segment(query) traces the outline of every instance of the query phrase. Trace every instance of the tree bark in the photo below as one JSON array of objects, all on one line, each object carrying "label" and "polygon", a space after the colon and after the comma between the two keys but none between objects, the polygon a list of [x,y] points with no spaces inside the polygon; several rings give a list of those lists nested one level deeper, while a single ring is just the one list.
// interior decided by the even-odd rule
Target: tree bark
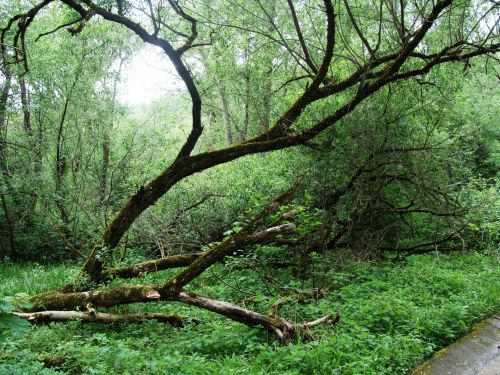
[{"label": "tree bark", "polygon": [[225,132],[226,141],[226,145],[229,146],[233,144],[233,137],[231,123],[229,108],[229,105],[227,100],[226,91],[223,83],[220,81],[218,85],[219,89],[219,93],[221,101],[221,106],[223,115],[223,119]]},{"label": "tree bark", "polygon": [[18,255],[16,246],[15,235],[15,224],[12,217],[5,194],[0,194],[0,198],[1,200],[5,218],[7,225],[9,243],[10,251],[12,259],[16,259]]},{"label": "tree bark", "polygon": [[[0,62],[3,62],[5,66],[4,70],[5,78],[0,93],[0,175],[1,179],[0,182],[5,182],[6,189],[13,194],[14,192],[9,183],[9,170],[8,170],[6,150],[4,141],[6,140],[7,132],[7,114],[8,100],[10,93],[12,77],[4,59],[3,48]],[[15,241],[15,225],[8,202],[5,195],[0,192],[3,211],[7,225],[10,251],[13,258],[17,258],[17,251]]]},{"label": "tree bark", "polygon": [[64,180],[66,169],[66,160],[63,151],[64,127],[70,98],[68,94],[65,100],[63,110],[59,124],[56,147],[55,174],[55,187],[56,203],[60,213],[61,219],[65,228],[69,222],[69,219],[64,202]]},{"label": "tree bark", "polygon": [[23,115],[23,126],[27,134],[30,139],[33,135],[33,130],[31,124],[31,114],[29,108],[29,101],[25,77],[23,76],[18,77],[20,88],[21,96],[21,100]]},{"label": "tree bark", "polygon": [[186,316],[158,313],[136,313],[116,314],[104,313],[93,311],[89,312],[75,311],[42,311],[31,313],[12,313],[16,316],[34,323],[65,322],[72,320],[76,320],[84,322],[111,323],[141,323],[147,320],[155,320],[159,322],[166,323],[179,327],[183,327],[186,322],[199,323],[201,321]]},{"label": "tree bark", "polygon": [[62,292],[51,292],[43,293],[33,296],[30,300],[32,304],[30,311],[58,310],[66,310],[81,307],[85,308],[89,304],[98,307],[108,307],[125,304],[140,302],[147,302],[163,300],[164,301],[172,300],[173,296],[179,293],[176,291],[165,291],[161,293],[157,286],[143,285],[126,286],[128,285],[105,290],[66,293]]}]

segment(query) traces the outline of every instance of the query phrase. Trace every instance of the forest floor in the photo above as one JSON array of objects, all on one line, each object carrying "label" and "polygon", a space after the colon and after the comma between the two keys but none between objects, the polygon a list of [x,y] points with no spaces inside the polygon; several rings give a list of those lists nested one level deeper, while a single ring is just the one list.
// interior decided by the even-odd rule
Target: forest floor
[{"label": "forest floor", "polygon": [[[500,312],[500,271],[498,254],[487,255],[471,252],[452,256],[433,254],[412,256],[401,262],[345,262],[339,266],[316,267],[311,279],[304,281],[294,280],[287,269],[267,270],[280,284],[266,284],[262,278],[262,269],[246,269],[237,257],[215,267],[190,285],[190,289],[208,296],[238,303],[263,312],[268,311],[278,295],[289,299],[279,314],[291,321],[308,321],[328,313],[341,315],[339,325],[314,327],[312,333],[317,340],[306,344],[301,343],[282,346],[260,329],[250,328],[209,312],[174,303],[156,303],[124,305],[111,310],[117,312],[167,312],[191,316],[202,320],[201,324],[191,324],[178,328],[152,321],[141,324],[104,324],[73,322],[34,326],[25,335],[0,334],[0,374],[270,374],[324,374],[379,375],[408,374],[433,353],[468,333],[476,323]],[[30,263],[26,264],[0,264],[0,298],[18,293],[34,294],[59,287],[78,271],[75,265],[46,266]],[[328,290],[324,298],[304,303],[284,294],[286,290],[307,289],[315,286]],[[168,277],[170,270],[141,276],[137,283],[156,283]],[[125,282],[115,279],[113,287]],[[339,254],[333,254],[331,261],[339,259]]]}]

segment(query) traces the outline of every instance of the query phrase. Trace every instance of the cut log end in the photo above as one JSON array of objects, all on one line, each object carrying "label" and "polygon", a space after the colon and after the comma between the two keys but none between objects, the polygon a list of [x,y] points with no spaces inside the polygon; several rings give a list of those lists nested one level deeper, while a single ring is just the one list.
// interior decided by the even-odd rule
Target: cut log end
[{"label": "cut log end", "polygon": [[161,297],[160,293],[158,291],[154,290],[151,290],[146,293],[146,298],[151,299],[160,299]]}]

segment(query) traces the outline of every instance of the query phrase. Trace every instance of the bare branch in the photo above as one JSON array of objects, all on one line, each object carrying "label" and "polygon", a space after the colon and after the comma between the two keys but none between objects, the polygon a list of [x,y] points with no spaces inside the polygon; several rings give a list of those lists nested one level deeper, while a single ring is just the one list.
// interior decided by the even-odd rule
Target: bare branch
[{"label": "bare branch", "polygon": [[60,25],[54,29],[50,31],[43,33],[39,34],[35,40],[35,42],[37,41],[41,38],[52,34],[58,31],[63,28],[66,28],[79,22],[83,20],[85,18],[83,17],[79,17],[79,18],[64,24]]},{"label": "bare branch", "polygon": [[304,59],[308,66],[309,66],[313,73],[318,74],[318,69],[312,59],[310,55],[302,32],[292,0],[287,0],[288,6],[290,10],[292,17],[295,29],[304,55]]},{"label": "bare branch", "polygon": [[353,15],[350,7],[347,0],[344,0],[344,4],[350,20],[355,30],[362,42],[365,47],[368,51],[371,57],[373,58],[375,57],[374,52],[365,36],[364,35],[358,25]]}]

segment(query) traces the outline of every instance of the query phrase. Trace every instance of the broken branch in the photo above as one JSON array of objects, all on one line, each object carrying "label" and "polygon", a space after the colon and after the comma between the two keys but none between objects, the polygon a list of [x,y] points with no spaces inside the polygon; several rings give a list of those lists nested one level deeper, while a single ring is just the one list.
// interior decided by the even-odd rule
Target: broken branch
[{"label": "broken branch", "polygon": [[40,311],[42,312],[26,313],[14,313],[12,314],[20,318],[25,319],[32,323],[65,322],[72,320],[78,320],[84,322],[113,323],[141,323],[147,320],[155,320],[159,322],[166,323],[179,327],[183,327],[185,322],[201,323],[198,319],[191,318],[186,316],[182,316],[170,314],[156,313],[137,313],[117,314],[94,312],[93,313],[77,311]]}]

